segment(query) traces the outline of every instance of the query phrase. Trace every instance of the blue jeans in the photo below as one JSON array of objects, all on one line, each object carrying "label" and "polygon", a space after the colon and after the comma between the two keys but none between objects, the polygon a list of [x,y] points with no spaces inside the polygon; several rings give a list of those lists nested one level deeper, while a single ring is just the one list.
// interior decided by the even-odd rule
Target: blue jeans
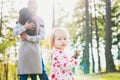
[{"label": "blue jeans", "polygon": [[43,59],[42,60],[42,74],[39,75],[40,80],[49,80],[48,77],[48,76],[45,69]]},{"label": "blue jeans", "polygon": [[[42,71],[43,69],[42,74],[39,74],[39,76],[40,80],[49,80],[48,77],[48,76],[45,69],[43,59],[42,60]],[[20,80],[27,80],[28,76],[28,74],[24,75],[20,75]],[[32,74],[30,75],[31,79],[32,80],[37,80],[37,75],[36,74]]]},{"label": "blue jeans", "polygon": [[[28,74],[24,75],[20,75],[20,80],[27,80],[28,76]],[[30,75],[31,79],[32,80],[37,80],[37,78],[36,74],[32,74]]]}]

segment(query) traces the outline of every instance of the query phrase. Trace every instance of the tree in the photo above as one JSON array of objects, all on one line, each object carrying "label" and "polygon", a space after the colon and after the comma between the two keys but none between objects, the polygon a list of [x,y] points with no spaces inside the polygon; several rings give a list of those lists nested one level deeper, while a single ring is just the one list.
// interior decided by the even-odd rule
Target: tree
[{"label": "tree", "polygon": [[[120,27],[120,19],[119,21],[120,17],[120,11],[119,13],[120,8],[119,3],[120,1],[118,0],[113,1],[113,4],[111,5],[112,7],[111,11],[112,11],[111,15],[112,19],[112,37],[113,41],[112,39],[112,45],[117,47],[116,52],[117,50],[118,55],[116,59],[118,59],[119,62],[120,58],[120,44],[119,46],[120,40],[120,31],[119,33]],[[120,65],[118,65],[119,69],[120,71]]]},{"label": "tree", "polygon": [[97,21],[96,10],[97,10],[96,7],[95,0],[94,0],[94,4],[95,16],[95,30],[96,28],[95,33],[96,31],[95,35],[96,33],[96,38],[97,48],[98,60],[98,70],[101,71],[100,63],[100,59],[99,46],[99,42],[98,29],[98,25]]},{"label": "tree", "polygon": [[[1,69],[2,74],[0,74],[0,76],[1,80],[7,80],[9,79],[9,75],[12,75],[10,74],[9,73],[10,69],[9,71],[9,63],[10,59],[9,61],[10,54],[10,50],[11,46],[14,46],[15,42],[15,41],[12,35],[12,28],[10,28],[14,25],[13,23],[16,17],[16,11],[13,6],[13,4],[15,0],[10,0],[8,4],[8,0],[0,0],[3,2],[0,2],[1,6],[0,4],[1,10],[1,17],[0,21],[1,19],[0,26],[0,34],[1,32],[0,36],[0,40],[1,38],[0,43],[0,54],[4,55],[3,56],[3,59],[1,63],[4,65],[1,65],[5,68],[2,70]],[[10,5],[11,6],[6,6],[6,5]],[[4,7],[5,6],[7,7]]]},{"label": "tree", "polygon": [[1,0],[0,3],[1,4],[0,9],[1,9],[0,16],[0,38],[2,35],[2,27],[3,15],[3,10],[2,12],[3,8],[3,0]]},{"label": "tree", "polygon": [[[93,16],[92,10],[92,6],[90,5],[90,40],[91,51],[92,63],[92,72],[95,73],[95,64],[93,52],[92,46],[93,48],[93,41],[92,43],[93,37],[93,32],[92,34],[93,28],[93,19],[92,14]],[[93,4],[92,3],[92,1],[90,1],[90,4]]]},{"label": "tree", "polygon": [[105,29],[106,33],[105,40],[106,42],[105,47],[105,51],[106,65],[106,70],[107,72],[111,72],[115,71],[115,67],[112,54],[111,52],[112,40],[112,33],[111,26],[112,28],[111,23],[111,4],[110,0],[106,0],[106,31]]},{"label": "tree", "polygon": [[86,10],[85,8],[85,13],[86,19],[85,17],[86,21],[86,29],[85,27],[86,31],[85,29],[86,33],[85,38],[86,44],[85,42],[85,47],[84,60],[84,74],[88,74],[89,72],[89,65],[90,67],[89,58],[89,44],[90,40],[89,42],[90,38],[89,40],[89,33],[90,35],[89,30],[89,11],[88,7],[89,9],[89,4],[88,0],[85,0],[85,4]]}]

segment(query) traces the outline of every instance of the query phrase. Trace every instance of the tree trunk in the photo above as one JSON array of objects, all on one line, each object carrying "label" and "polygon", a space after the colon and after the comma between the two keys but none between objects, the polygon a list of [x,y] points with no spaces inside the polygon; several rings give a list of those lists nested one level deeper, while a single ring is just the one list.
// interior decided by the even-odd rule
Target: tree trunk
[{"label": "tree trunk", "polygon": [[95,27],[96,31],[94,32],[96,32],[96,36],[97,48],[98,61],[98,71],[101,71],[100,60],[99,45],[99,40],[98,31],[98,27],[96,14],[97,9],[96,11],[96,5],[95,0],[94,0],[94,4],[95,16]]},{"label": "tree trunk", "polygon": [[[90,31],[91,35],[90,33],[90,39],[91,51],[92,63],[92,72],[95,73],[95,63],[93,53],[93,51],[92,47],[93,49],[92,37],[92,28],[93,24],[92,23],[93,21],[91,16],[91,26]],[[91,15],[92,17],[92,14]]]},{"label": "tree trunk", "polygon": [[105,51],[106,65],[106,71],[108,72],[112,72],[116,70],[115,67],[112,54],[111,52],[112,42],[112,33],[111,26],[112,28],[111,23],[111,4],[110,0],[106,0],[106,35],[105,40],[106,42],[105,47]]},{"label": "tree trunk", "polygon": [[86,1],[85,5],[86,9],[85,13],[86,17],[86,43],[85,48],[84,61],[84,74],[89,74],[89,65],[90,67],[89,58],[89,13],[88,6],[89,8],[88,3],[89,5],[88,0],[84,0]]},{"label": "tree trunk", "polygon": [[1,33],[2,29],[2,25],[3,15],[2,16],[3,12],[2,10],[3,8],[3,0],[1,0],[1,4],[0,2],[1,6],[1,10],[0,17],[1,15],[0,22],[0,38],[2,35],[2,31]]},{"label": "tree trunk", "polygon": [[92,7],[90,6],[91,15],[90,18],[90,39],[91,51],[92,63],[92,72],[95,73],[95,63],[93,53],[93,48],[92,50],[93,46],[92,40],[93,36],[92,32],[93,30],[93,21],[92,14],[93,16],[92,11]]}]

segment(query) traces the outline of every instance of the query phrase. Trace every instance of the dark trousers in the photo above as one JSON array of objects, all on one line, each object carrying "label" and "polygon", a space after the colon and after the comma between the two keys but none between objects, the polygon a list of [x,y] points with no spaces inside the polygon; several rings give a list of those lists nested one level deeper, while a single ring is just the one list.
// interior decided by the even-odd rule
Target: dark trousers
[{"label": "dark trousers", "polygon": [[49,80],[48,77],[48,76],[45,69],[43,59],[42,60],[42,74],[39,75],[40,80]]},{"label": "dark trousers", "polygon": [[20,80],[27,80],[28,76],[32,77],[31,78],[31,80],[37,80],[37,78],[36,74],[30,74],[32,75],[25,74],[27,75],[20,75]]},{"label": "dark trousers", "polygon": [[[39,74],[39,76],[40,80],[49,80],[48,77],[48,76],[45,69],[43,59],[42,60],[42,74]],[[20,80],[27,80],[27,79],[29,75],[28,74],[26,75],[20,75]],[[37,80],[37,75],[36,74],[32,74],[30,75],[31,79],[32,80]]]}]

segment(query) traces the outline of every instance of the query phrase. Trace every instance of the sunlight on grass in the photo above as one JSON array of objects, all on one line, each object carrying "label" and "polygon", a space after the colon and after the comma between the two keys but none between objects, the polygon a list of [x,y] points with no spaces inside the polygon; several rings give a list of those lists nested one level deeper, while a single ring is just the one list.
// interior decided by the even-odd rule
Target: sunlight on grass
[{"label": "sunlight on grass", "polygon": [[115,72],[117,73],[110,73],[102,74],[98,74],[84,75],[76,76],[76,78],[75,76],[76,80],[120,80],[120,73],[119,73]]},{"label": "sunlight on grass", "polygon": [[[116,72],[115,73],[111,73],[97,74],[90,74],[86,75],[82,74],[81,75],[77,74],[75,77],[75,80],[120,80],[120,73]],[[38,76],[37,75],[37,80],[40,80]],[[32,80],[30,78],[27,80]]]},{"label": "sunlight on grass", "polygon": [[[37,74],[37,80],[40,80],[39,76]],[[26,80],[32,80],[30,77]]]}]

